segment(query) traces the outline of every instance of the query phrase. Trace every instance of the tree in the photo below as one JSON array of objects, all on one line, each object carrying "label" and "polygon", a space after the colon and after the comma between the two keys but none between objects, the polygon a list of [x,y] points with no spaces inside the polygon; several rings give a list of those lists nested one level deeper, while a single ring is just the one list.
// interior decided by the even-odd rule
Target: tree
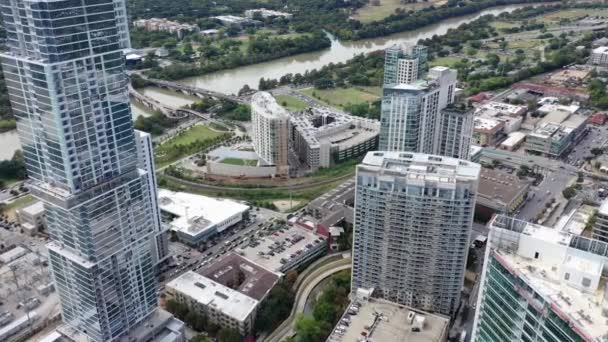
[{"label": "tree", "polygon": [[221,342],[240,342],[242,341],[242,337],[239,333],[239,332],[233,329],[227,328],[221,328],[218,334],[218,341]]},{"label": "tree", "polygon": [[576,190],[572,187],[568,187],[562,191],[562,196],[563,194],[564,198],[569,199],[575,196],[576,194]]},{"label": "tree", "polygon": [[197,335],[195,336],[188,341],[190,342],[210,342],[209,338],[203,335]]},{"label": "tree", "polygon": [[602,152],[604,152],[602,148],[599,148],[595,147],[590,150],[591,154],[592,154],[597,157],[598,156],[602,154],[604,153]]},{"label": "tree", "polygon": [[296,320],[296,326],[295,330],[298,337],[298,341],[305,342],[314,342],[318,341],[323,340],[325,336],[325,332],[328,330],[325,322],[318,321],[311,317],[302,315]]}]

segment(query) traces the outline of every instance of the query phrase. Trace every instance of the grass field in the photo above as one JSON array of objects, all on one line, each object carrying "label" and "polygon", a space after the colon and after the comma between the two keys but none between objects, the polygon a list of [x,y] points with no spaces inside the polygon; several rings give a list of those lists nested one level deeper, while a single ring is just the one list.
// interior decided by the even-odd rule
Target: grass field
[{"label": "grass field", "polygon": [[508,28],[518,27],[521,26],[520,24],[503,21],[496,21],[489,24],[498,30]]},{"label": "grass field", "polygon": [[167,148],[179,145],[187,145],[197,140],[205,140],[214,138],[222,134],[221,132],[217,132],[210,129],[204,125],[196,125],[191,128],[179,134],[160,146],[161,148],[165,147]]},{"label": "grass field", "polygon": [[257,160],[252,160],[236,158],[226,158],[221,160],[221,163],[226,164],[242,166],[256,166],[257,164]]},{"label": "grass field", "polygon": [[588,15],[594,17],[601,17],[605,18],[608,17],[608,9],[569,9],[567,10],[563,10],[541,16],[537,17],[540,20],[548,24],[558,23],[562,19],[576,20]]},{"label": "grass field", "polygon": [[10,203],[6,204],[7,205],[2,208],[2,213],[8,216],[10,220],[12,220],[16,219],[16,210],[23,207],[36,201],[36,200],[32,195],[28,194],[27,194]]},{"label": "grass field", "polygon": [[440,57],[433,60],[429,62],[430,67],[437,66],[443,66],[452,68],[454,65],[462,60],[462,57],[447,56],[445,57]]},{"label": "grass field", "polygon": [[373,101],[379,98],[380,88],[372,87],[351,87],[349,88],[338,88],[322,90],[311,88],[307,88],[300,91],[302,93],[308,96],[313,97],[330,106],[341,108],[348,104],[358,104]]},{"label": "grass field", "polygon": [[358,10],[357,14],[353,16],[356,20],[366,23],[383,19],[395,13],[396,9],[401,8],[407,11],[414,10],[418,10],[433,5],[438,6],[447,2],[447,0],[432,0],[425,2],[406,4],[401,3],[401,0],[379,0],[380,4],[379,6],[375,6],[370,3]]},{"label": "grass field", "polygon": [[277,95],[275,97],[278,103],[287,109],[291,111],[300,111],[308,107],[308,105],[303,101],[295,97],[287,95]]}]

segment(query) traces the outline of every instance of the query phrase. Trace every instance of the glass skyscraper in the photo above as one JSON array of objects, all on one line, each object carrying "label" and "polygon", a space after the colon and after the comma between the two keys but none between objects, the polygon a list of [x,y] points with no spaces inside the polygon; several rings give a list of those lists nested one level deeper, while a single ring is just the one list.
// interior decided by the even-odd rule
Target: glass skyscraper
[{"label": "glass skyscraper", "polygon": [[150,172],[138,167],[138,158],[127,89],[128,80],[121,51],[129,46],[125,0],[0,0],[3,19],[7,34],[8,51],[1,56],[7,86],[19,133],[33,194],[44,202],[51,241],[48,245],[51,269],[60,298],[64,322],[95,341],[113,341],[123,337],[157,308],[154,266],[154,239],[159,228]]}]

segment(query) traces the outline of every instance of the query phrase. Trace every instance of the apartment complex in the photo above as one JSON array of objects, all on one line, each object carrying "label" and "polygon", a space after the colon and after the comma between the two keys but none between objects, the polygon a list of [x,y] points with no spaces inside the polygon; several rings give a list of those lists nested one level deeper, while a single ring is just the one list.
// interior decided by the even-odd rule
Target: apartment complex
[{"label": "apartment complex", "polygon": [[290,143],[299,160],[313,170],[329,167],[336,163],[359,156],[377,147],[379,124],[376,120],[356,117],[338,111],[321,108],[309,108],[305,111],[291,114],[290,119],[291,128],[290,135]]},{"label": "apartment complex", "polygon": [[266,92],[258,92],[252,96],[251,107],[251,117],[252,125],[251,136],[255,150],[261,159],[268,165],[275,165],[277,169],[277,174],[282,175],[289,173],[288,158],[288,154],[289,148],[288,144],[289,130],[289,114],[283,107],[279,105],[271,94]]},{"label": "apartment complex", "polygon": [[381,125],[379,143],[379,149],[385,151],[405,151],[453,156],[460,158],[468,158],[468,153],[473,122],[470,118],[471,114],[466,110],[459,114],[456,110],[444,110],[454,102],[454,96],[457,79],[457,71],[444,67],[434,67],[427,71],[426,51],[424,47],[417,46],[405,49],[398,47],[389,48],[386,53],[385,75],[381,108]]},{"label": "apartment complex", "polygon": [[157,311],[154,240],[159,229],[148,170],[140,168],[127,91],[128,80],[121,51],[129,46],[125,1],[116,0],[99,0],[92,2],[2,0],[0,4],[7,35],[7,51],[1,55],[2,65],[13,110],[17,119],[17,126],[33,195],[43,202],[51,241],[47,246],[50,264],[61,303],[63,321],[77,334],[85,335],[91,341],[139,340],[133,333],[141,334]]},{"label": "apartment complex", "polygon": [[570,234],[556,229],[533,224],[504,216],[496,216],[491,223],[489,241],[483,270],[472,341],[479,342],[548,341],[572,342],[585,341],[603,342],[608,340],[608,290],[605,277],[608,263],[608,243]]},{"label": "apartment complex", "polygon": [[185,23],[181,23],[174,21],[169,20],[165,18],[153,18],[149,19],[141,19],[133,21],[133,27],[141,28],[147,31],[162,31],[171,33],[177,35],[177,37],[181,39],[186,34],[190,32],[194,32],[198,31],[198,26],[190,24]]},{"label": "apartment complex", "polygon": [[211,322],[219,326],[237,330],[241,335],[245,336],[251,333],[258,309],[271,290],[280,279],[280,275],[267,270],[237,254],[229,253],[198,272],[190,271],[171,281],[166,285],[167,295],[171,298],[187,304],[191,309],[204,316]]},{"label": "apartment complex", "polygon": [[527,135],[524,147],[526,151],[553,158],[560,157],[570,149],[583,135],[587,128],[587,117],[566,111],[557,110],[549,113],[540,121],[534,131]]},{"label": "apartment complex", "polygon": [[374,288],[378,297],[417,309],[449,315],[453,314],[458,305],[463,281],[476,197],[480,166],[470,162],[453,158],[405,152],[369,152],[357,169],[356,182],[352,279],[351,290]]}]

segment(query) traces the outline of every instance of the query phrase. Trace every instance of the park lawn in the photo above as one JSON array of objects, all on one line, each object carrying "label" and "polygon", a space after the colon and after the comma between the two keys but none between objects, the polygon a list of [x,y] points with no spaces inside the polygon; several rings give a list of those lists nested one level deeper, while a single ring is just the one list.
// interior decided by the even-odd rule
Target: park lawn
[{"label": "park lawn", "polygon": [[509,41],[508,44],[508,48],[511,49],[530,49],[535,48],[542,44],[539,40],[531,39],[529,40],[525,40]]},{"label": "park lawn", "polygon": [[13,220],[17,219],[16,214],[16,210],[35,202],[37,200],[31,194],[27,194],[14,201],[5,205],[2,210],[2,213],[8,216],[9,220]]},{"label": "park lawn", "polygon": [[512,28],[521,26],[520,24],[508,22],[506,21],[496,21],[489,24],[498,30]]},{"label": "park lawn", "polygon": [[379,0],[380,4],[379,6],[372,5],[372,1],[357,11],[357,12],[353,17],[363,23],[369,23],[369,22],[381,20],[395,13],[395,12],[399,7],[407,11],[414,10],[419,10],[432,5],[439,6],[447,2],[447,0],[432,0],[424,2],[417,2],[409,4],[405,4],[400,0]]},{"label": "park lawn", "polygon": [[305,109],[309,106],[305,102],[295,97],[287,95],[277,95],[275,97],[278,103],[280,104],[288,110],[293,111],[300,111]]},{"label": "park lawn", "polygon": [[429,62],[430,67],[439,66],[443,66],[453,68],[455,64],[459,62],[464,58],[461,57],[451,56],[448,56],[444,57],[440,57],[433,60]]},{"label": "park lawn", "polygon": [[196,125],[179,134],[160,146],[159,149],[165,148],[169,148],[174,146],[183,145],[187,145],[194,142],[194,141],[212,139],[222,134],[221,132],[217,132],[212,130],[208,127],[204,125]]},{"label": "park lawn", "polygon": [[301,89],[300,92],[308,96],[315,98],[324,103],[330,106],[342,109],[348,104],[357,104],[369,102],[377,100],[380,96],[376,93],[373,93],[361,87],[351,87],[347,88],[343,88],[323,89],[323,90],[312,88]]},{"label": "park lawn", "polygon": [[226,164],[242,166],[256,166],[257,164],[257,160],[253,160],[236,158],[226,158],[221,160],[221,163]]},{"label": "park lawn", "polygon": [[608,17],[608,9],[568,9],[566,10],[562,10],[547,14],[537,17],[538,19],[547,24],[556,23],[563,19],[576,20],[588,15],[594,17]]}]

